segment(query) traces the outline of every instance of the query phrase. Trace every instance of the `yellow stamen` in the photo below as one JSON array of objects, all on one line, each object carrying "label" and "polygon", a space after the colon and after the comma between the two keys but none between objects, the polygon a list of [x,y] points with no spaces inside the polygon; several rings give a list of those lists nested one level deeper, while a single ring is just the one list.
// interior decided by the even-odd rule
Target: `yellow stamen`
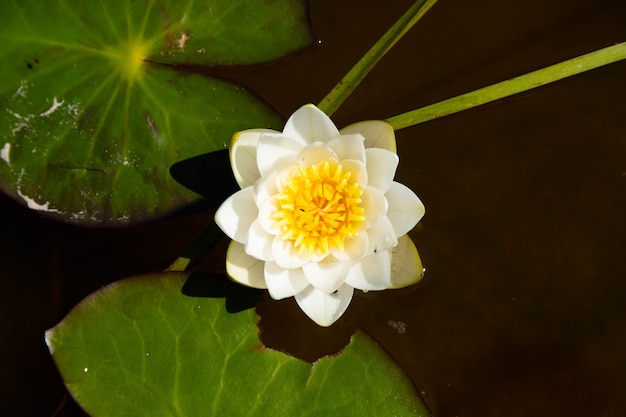
[{"label": "yellow stamen", "polygon": [[349,171],[345,172],[341,164],[333,160],[326,160],[317,165],[301,166],[290,176],[285,179],[283,191],[278,195],[276,211],[272,215],[276,227],[280,229],[283,239],[289,241],[298,252],[311,258],[315,255],[325,255],[334,249],[343,249],[345,239],[355,237],[362,230],[365,220],[364,209],[361,205],[362,189]]}]

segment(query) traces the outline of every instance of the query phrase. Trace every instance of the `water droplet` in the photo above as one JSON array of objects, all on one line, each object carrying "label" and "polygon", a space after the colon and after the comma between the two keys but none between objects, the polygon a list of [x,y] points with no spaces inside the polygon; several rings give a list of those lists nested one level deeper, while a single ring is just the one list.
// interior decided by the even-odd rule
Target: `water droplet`
[{"label": "water droplet", "polygon": [[58,348],[53,354],[53,358],[61,370],[62,368],[62,376],[65,383],[68,384],[77,383],[82,381],[93,373],[97,368],[97,362],[90,360],[83,350],[75,348]]}]

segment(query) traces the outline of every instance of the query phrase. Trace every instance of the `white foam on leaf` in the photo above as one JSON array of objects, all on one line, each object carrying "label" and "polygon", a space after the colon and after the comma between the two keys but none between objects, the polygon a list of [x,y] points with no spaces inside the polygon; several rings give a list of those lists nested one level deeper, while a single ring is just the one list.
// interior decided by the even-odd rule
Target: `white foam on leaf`
[{"label": "white foam on leaf", "polygon": [[27,98],[28,84],[26,80],[22,80],[16,92],[12,95],[12,99],[14,99],[17,97]]},{"label": "white foam on leaf", "polygon": [[41,204],[38,203],[33,199],[25,195],[19,190],[16,190],[20,196],[26,203],[28,207],[33,210],[49,212],[54,213],[62,213],[58,210],[50,207],[50,203],[48,202]]},{"label": "white foam on leaf", "polygon": [[0,158],[10,165],[10,156],[11,144],[7,142],[0,151]]},{"label": "white foam on leaf", "polygon": [[48,116],[52,114],[59,108],[64,104],[64,101],[58,102],[56,97],[53,97],[53,102],[51,107],[46,111],[40,114],[40,116],[44,117]]},{"label": "white foam on leaf", "polygon": [[18,179],[17,184],[17,192],[20,197],[24,200],[28,208],[33,210],[49,212],[50,213],[62,213],[61,211],[50,207],[50,203],[46,201],[44,204],[40,204],[32,198],[22,193],[20,186],[21,181],[24,174],[26,170],[22,170]]}]

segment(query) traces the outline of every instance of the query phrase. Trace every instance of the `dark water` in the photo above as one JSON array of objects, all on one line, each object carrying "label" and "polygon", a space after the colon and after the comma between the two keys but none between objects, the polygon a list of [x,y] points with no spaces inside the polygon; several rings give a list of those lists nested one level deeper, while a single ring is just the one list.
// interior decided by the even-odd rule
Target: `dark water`
[{"label": "dark water", "polygon": [[[623,393],[626,389],[626,141],[626,63],[618,63],[523,95],[397,132],[400,160],[398,180],[410,186],[426,203],[427,215],[412,234],[428,272],[419,287],[397,291],[359,295],[342,321],[330,329],[317,329],[300,316],[292,301],[261,303],[263,341],[309,360],[339,349],[357,325],[372,334],[405,368],[439,416],[623,416]],[[122,230],[88,230],[50,222],[2,197],[0,308],[1,407],[16,416],[53,416],[82,416],[71,400],[64,402],[64,389],[43,342],[43,331],[55,324],[80,299],[105,283],[136,273],[163,270],[211,219],[210,213]],[[384,118],[626,40],[626,2],[619,0],[530,0],[525,2],[441,0],[378,66],[334,117],[339,126],[369,118]],[[346,71],[412,2],[403,0],[315,0],[311,17],[321,44],[276,65],[236,76],[286,116],[305,102],[318,103]],[[204,269],[221,269],[224,242],[203,263]],[[292,312],[292,320],[275,320]]]}]

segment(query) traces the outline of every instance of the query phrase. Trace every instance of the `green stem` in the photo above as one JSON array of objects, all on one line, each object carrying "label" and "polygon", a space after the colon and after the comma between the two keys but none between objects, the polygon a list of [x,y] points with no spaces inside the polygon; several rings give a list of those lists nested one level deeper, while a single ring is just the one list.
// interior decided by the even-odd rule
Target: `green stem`
[{"label": "green stem", "polygon": [[213,220],[206,229],[196,239],[185,252],[185,253],[176,259],[165,271],[176,271],[181,272],[187,270],[201,260],[204,255],[225,235]]},{"label": "green stem", "polygon": [[506,97],[529,90],[621,60],[626,59],[626,43],[622,43],[599,50],[505,81],[436,103],[386,119],[396,131],[401,129],[475,107]]},{"label": "green stem", "polygon": [[333,114],[358,85],[374,66],[436,2],[438,0],[418,0],[414,4],[376,43],[343,78],[323,100],[317,106],[329,116]]}]

